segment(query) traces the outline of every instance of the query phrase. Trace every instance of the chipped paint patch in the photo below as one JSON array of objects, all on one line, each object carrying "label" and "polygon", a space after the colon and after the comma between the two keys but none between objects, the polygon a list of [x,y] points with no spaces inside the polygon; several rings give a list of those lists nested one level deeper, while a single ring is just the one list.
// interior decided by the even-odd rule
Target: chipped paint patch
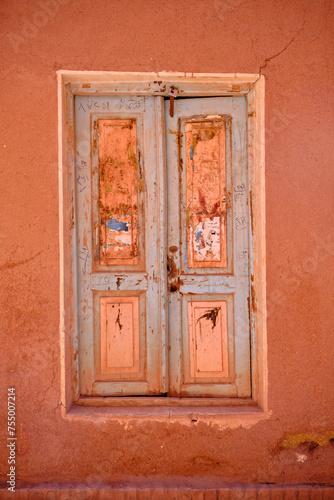
[{"label": "chipped paint patch", "polygon": [[127,232],[129,231],[130,223],[129,221],[123,221],[112,218],[107,221],[107,227],[112,230],[117,231],[123,231]]},{"label": "chipped paint patch", "polygon": [[130,247],[131,245],[132,239],[131,216],[126,216],[119,219],[115,219],[115,218],[107,220],[107,226],[108,230],[106,232],[107,239],[106,242],[106,248],[109,252],[111,248],[115,252],[119,253],[122,247]]},{"label": "chipped paint patch", "polygon": [[119,265],[123,264],[134,265],[138,264],[138,193],[142,188],[143,180],[139,155],[137,148],[137,131],[136,121],[132,119],[99,119],[98,124],[99,189],[100,249],[100,265]]},{"label": "chipped paint patch", "polygon": [[122,234],[115,237],[115,241],[122,246],[130,246],[131,244],[131,235],[126,235]]},{"label": "chipped paint patch", "polygon": [[307,455],[301,454],[296,453],[297,461],[298,462],[304,463],[307,459],[308,458]]},{"label": "chipped paint patch", "polygon": [[195,226],[193,232],[193,245],[195,256],[195,260],[205,260],[209,259],[213,261],[220,261],[220,217],[213,217],[212,220],[208,218],[196,225]]},{"label": "chipped paint patch", "polygon": [[189,259],[188,267],[192,268],[213,267],[223,268],[227,266],[226,217],[226,182],[225,143],[226,125],[223,117],[212,120],[205,118],[191,119],[185,123],[186,147],[186,206],[187,228],[187,247]]}]

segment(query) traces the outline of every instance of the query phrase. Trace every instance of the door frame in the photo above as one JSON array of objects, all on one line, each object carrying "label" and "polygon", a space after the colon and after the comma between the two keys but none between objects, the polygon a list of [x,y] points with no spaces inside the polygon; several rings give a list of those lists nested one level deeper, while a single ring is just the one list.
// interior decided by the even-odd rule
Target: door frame
[{"label": "door frame", "polygon": [[263,412],[268,411],[267,376],[266,294],[265,196],[264,143],[264,77],[257,74],[207,74],[158,72],[160,73],[131,73],[79,71],[69,71],[59,70],[58,75],[58,99],[59,171],[60,301],[61,390],[60,400],[66,414],[75,402],[80,405],[105,406],[118,407],[125,404],[115,398],[80,398],[78,386],[78,359],[77,352],[78,336],[76,328],[77,297],[75,287],[75,269],[76,263],[72,256],[74,242],[73,233],[75,212],[73,204],[74,128],[70,118],[73,114],[74,95],[99,95],[103,94],[168,96],[171,87],[176,88],[179,96],[205,97],[214,96],[245,96],[247,104],[247,158],[250,189],[250,208],[252,223],[250,236],[251,280],[251,295],[249,309],[251,326],[252,376],[252,398],[216,398],[209,402],[192,398],[179,400],[178,398],[129,398],[128,406],[160,406],[164,408],[176,406],[206,406],[211,405],[221,408],[230,406],[243,408],[249,406]]}]

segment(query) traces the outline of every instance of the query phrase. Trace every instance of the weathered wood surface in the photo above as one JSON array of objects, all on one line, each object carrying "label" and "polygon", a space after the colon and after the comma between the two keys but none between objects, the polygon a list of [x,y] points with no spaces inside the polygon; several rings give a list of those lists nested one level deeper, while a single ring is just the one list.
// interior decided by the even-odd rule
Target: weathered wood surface
[{"label": "weathered wood surface", "polygon": [[190,355],[190,365],[189,369],[191,378],[220,378],[228,376],[228,345],[227,322],[227,309],[225,301],[213,302],[188,302],[189,347]]},{"label": "weathered wood surface", "polygon": [[138,265],[138,161],[136,123],[135,119],[111,119],[107,120],[101,119],[97,121],[98,139],[99,183],[99,196],[98,203],[99,207],[100,241],[100,264],[105,265]]},{"label": "weathered wood surface", "polygon": [[226,267],[227,262],[226,227],[226,182],[225,153],[225,122],[223,118],[218,117],[211,119],[206,118],[187,120],[185,124],[186,169],[187,185],[186,199],[187,219],[187,242],[188,268],[194,268],[215,267],[219,268]]},{"label": "weathered wood surface", "polygon": [[162,98],[156,97],[100,96],[76,96],[75,101],[76,162],[76,252],[75,271],[78,277],[79,363],[80,393],[86,396],[120,396],[161,394],[165,392],[166,368],[166,269],[164,265],[166,252],[162,211],[166,214],[164,203],[165,184],[163,141]]},{"label": "weathered wood surface", "polygon": [[101,333],[101,341],[100,345],[101,353],[101,373],[105,374],[120,373],[134,373],[139,372],[139,302],[138,297],[100,297],[100,313],[101,319],[100,323]]},{"label": "weathered wood surface", "polygon": [[[251,395],[250,372],[250,326],[248,309],[249,289],[249,230],[246,125],[246,100],[240,98],[176,99],[174,105],[174,117],[169,116],[167,103],[165,107],[168,180],[168,236],[169,258],[170,391],[172,395],[211,397],[247,397]],[[210,329],[194,313],[202,302],[206,304],[204,314],[213,314],[219,301],[226,304],[226,317],[218,328]]]}]

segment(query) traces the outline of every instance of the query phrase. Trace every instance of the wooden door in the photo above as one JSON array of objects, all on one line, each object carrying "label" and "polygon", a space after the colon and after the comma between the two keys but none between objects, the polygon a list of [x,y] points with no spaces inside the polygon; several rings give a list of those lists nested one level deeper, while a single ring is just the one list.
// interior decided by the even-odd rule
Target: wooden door
[{"label": "wooden door", "polygon": [[248,305],[249,295],[249,228],[246,128],[246,103],[244,97],[225,97],[219,98],[175,99],[174,116],[169,116],[169,101],[165,105],[168,193],[168,260],[169,316],[169,395],[189,397],[199,396],[214,397],[250,397],[250,334]]},{"label": "wooden door", "polygon": [[[117,396],[242,397],[250,396],[249,258],[249,214],[246,142],[246,103],[244,97],[176,99],[173,119],[169,115],[169,100],[164,107],[162,96],[79,96],[75,96],[76,208],[76,274],[78,301],[80,392],[83,396]],[[167,302],[169,307],[167,336]]]},{"label": "wooden door", "polygon": [[166,312],[165,181],[163,149],[163,97],[112,96],[75,96],[76,172],[76,225],[77,229],[76,264],[78,291],[80,393],[85,396],[100,395],[104,396],[155,395],[166,393]]}]

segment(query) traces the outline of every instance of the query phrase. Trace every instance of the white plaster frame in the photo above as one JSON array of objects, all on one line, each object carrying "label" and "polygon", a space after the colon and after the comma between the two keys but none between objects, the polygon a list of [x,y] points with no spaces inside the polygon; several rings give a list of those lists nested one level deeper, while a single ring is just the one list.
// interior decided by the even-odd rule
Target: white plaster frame
[{"label": "white plaster frame", "polygon": [[[57,72],[58,78],[58,106],[59,168],[60,307],[61,395],[62,415],[67,418],[115,418],[119,421],[148,418],[166,422],[176,421],[191,425],[199,421],[213,423],[225,427],[250,426],[262,419],[269,418],[271,413],[268,408],[266,306],[266,251],[265,228],[265,177],[264,76],[256,74],[211,74],[159,72],[155,73],[72,71],[61,70]],[[247,124],[248,166],[250,182],[250,211],[253,223],[250,250],[252,256],[251,283],[252,377],[252,400],[243,400],[230,398],[213,400],[166,398],[140,398],[133,398],[124,406],[119,398],[86,398],[85,402],[72,403],[79,397],[76,385],[76,348],[72,346],[71,325],[75,319],[75,313],[71,308],[71,291],[75,296],[75,290],[71,290],[71,242],[68,228],[73,218],[71,200],[67,199],[69,177],[68,166],[70,152],[74,137],[73,126],[67,122],[67,106],[71,104],[73,94],[87,95],[100,93],[167,96],[170,85],[177,87],[181,96],[245,96],[247,100],[248,118]]]}]

